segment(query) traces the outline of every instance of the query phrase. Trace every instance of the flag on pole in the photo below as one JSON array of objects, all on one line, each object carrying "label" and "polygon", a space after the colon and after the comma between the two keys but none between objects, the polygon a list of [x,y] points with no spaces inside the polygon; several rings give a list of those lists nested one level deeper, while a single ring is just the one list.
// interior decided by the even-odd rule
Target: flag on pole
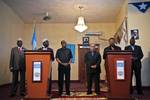
[{"label": "flag on pole", "polygon": [[121,48],[123,51],[125,47],[128,43],[128,36],[127,23],[127,18],[125,18],[123,22],[119,28],[119,29],[115,35],[115,38],[117,42],[117,45],[121,47]]},{"label": "flag on pole", "polygon": [[122,27],[121,25],[122,29],[121,30],[123,34],[120,42],[120,45],[121,47],[123,51],[126,45],[127,47],[128,41],[128,36],[127,23],[127,18],[125,18],[125,20],[123,22]]},{"label": "flag on pole", "polygon": [[36,25],[34,25],[33,29],[34,27],[33,31],[32,42],[32,50],[36,50],[37,43],[36,36]]}]

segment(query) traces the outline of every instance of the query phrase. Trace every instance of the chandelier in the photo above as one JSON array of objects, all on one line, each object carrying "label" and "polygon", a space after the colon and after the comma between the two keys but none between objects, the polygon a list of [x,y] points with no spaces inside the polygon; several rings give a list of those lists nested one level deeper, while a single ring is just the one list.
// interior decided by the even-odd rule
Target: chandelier
[{"label": "chandelier", "polygon": [[85,21],[83,16],[81,16],[81,9],[84,7],[80,6],[79,5],[80,13],[80,17],[79,15],[78,20],[76,26],[73,28],[77,31],[80,32],[80,33],[85,31],[85,29],[86,31],[88,27],[85,25]]}]

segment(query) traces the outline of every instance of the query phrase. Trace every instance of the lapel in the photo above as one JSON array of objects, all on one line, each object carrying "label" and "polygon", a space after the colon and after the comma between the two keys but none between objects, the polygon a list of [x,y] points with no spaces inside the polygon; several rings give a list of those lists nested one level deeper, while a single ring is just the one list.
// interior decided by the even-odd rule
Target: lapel
[{"label": "lapel", "polygon": [[19,55],[19,50],[17,46],[15,49],[15,54],[18,55]]},{"label": "lapel", "polygon": [[[129,50],[134,51],[131,46],[131,44],[128,48]],[[134,47],[134,49],[135,49],[135,48]]]}]

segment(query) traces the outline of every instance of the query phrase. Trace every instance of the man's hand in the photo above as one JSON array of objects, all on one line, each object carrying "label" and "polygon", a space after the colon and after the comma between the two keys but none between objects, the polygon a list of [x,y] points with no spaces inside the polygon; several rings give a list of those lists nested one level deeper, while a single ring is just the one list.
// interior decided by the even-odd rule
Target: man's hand
[{"label": "man's hand", "polygon": [[138,58],[136,57],[132,57],[133,60],[138,60]]},{"label": "man's hand", "polygon": [[61,63],[65,66],[68,66],[70,64],[68,63]]},{"label": "man's hand", "polygon": [[92,65],[91,68],[95,69],[96,67],[96,65]]},{"label": "man's hand", "polygon": [[11,67],[9,68],[11,72],[13,71],[13,67]]}]

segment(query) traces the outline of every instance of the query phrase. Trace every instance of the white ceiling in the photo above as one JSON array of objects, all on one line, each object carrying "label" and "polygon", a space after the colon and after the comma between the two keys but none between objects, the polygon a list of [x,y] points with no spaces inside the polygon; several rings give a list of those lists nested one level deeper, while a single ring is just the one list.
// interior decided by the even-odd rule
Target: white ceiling
[{"label": "white ceiling", "polygon": [[83,5],[84,7],[83,11],[82,9],[82,14],[85,18],[87,22],[114,22],[125,0],[3,0],[9,7],[13,9],[16,14],[26,23],[32,23],[34,18],[35,18],[37,22],[41,22],[44,15],[44,13],[48,11],[50,16],[51,16],[51,20],[47,22],[49,23],[72,23],[77,21],[77,17],[80,15],[80,11],[78,7],[79,5]]}]

